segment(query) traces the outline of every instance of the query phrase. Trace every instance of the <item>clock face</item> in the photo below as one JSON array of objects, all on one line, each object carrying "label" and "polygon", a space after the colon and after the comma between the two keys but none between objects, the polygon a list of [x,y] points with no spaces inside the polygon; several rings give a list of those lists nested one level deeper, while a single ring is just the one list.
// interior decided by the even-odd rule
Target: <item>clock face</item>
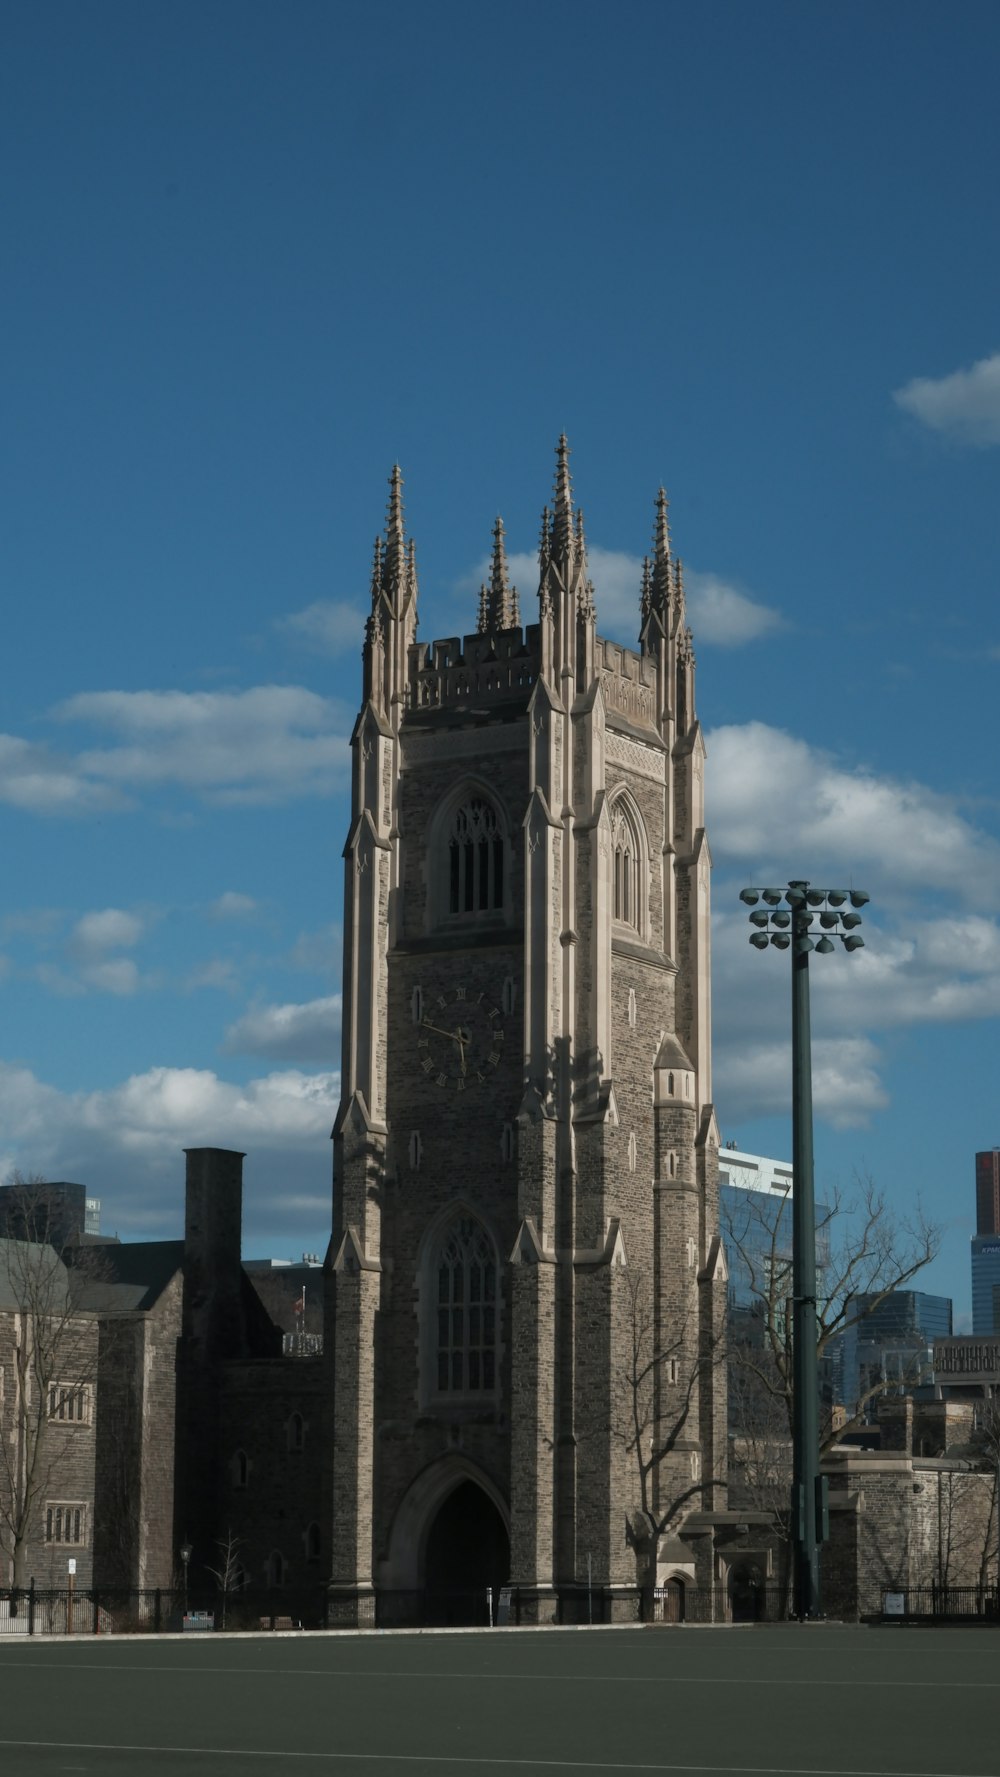
[{"label": "clock face", "polygon": [[426,996],[426,1009],[418,1026],[417,1047],[420,1068],[436,1086],[460,1092],[479,1089],[490,1079],[502,1056],[504,1040],[501,1009],[487,993],[456,986],[443,993]]}]

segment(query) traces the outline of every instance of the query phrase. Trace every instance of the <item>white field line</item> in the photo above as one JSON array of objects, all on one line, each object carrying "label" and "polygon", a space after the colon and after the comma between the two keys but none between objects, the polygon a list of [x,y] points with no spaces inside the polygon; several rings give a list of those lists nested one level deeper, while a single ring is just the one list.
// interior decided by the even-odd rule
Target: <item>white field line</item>
[{"label": "white field line", "polygon": [[[90,1679],[104,1671],[188,1675],[195,1674],[207,1679],[228,1675],[252,1680],[270,1676],[286,1681],[297,1678],[392,1681],[484,1683],[618,1685],[692,1686],[774,1688],[913,1688],[926,1691],[929,1681],[920,1679],[868,1678],[771,1677],[753,1674],[695,1676],[679,1673],[632,1674],[580,1673],[568,1674],[512,1671],[486,1673],[460,1670],[444,1671],[344,1668],[292,1668],[242,1665],[235,1667],[212,1664],[170,1664],[103,1662],[98,1666],[80,1664],[78,1669]],[[933,1679],[934,1689],[1000,1689],[1000,1680]],[[61,1662],[55,1669],[49,1660],[18,1660],[17,1667],[34,1667],[65,1674],[74,1670],[75,1663]]]},{"label": "white field line", "polygon": [[153,1755],[312,1761],[381,1763],[435,1766],[452,1765],[532,1770],[558,1770],[672,1773],[682,1777],[709,1775],[713,1777],[969,1777],[968,1773],[898,1770],[843,1767],[788,1767],[616,1761],[593,1761],[440,1754],[273,1750],[195,1746],[165,1746],[125,1743],[98,1743],[0,1739],[0,1747],[73,1752],[111,1752]]}]

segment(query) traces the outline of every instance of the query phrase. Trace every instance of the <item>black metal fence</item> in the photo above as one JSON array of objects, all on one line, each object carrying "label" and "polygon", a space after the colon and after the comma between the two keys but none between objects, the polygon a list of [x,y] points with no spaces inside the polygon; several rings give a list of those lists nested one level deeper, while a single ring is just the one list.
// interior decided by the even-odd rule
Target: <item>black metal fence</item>
[{"label": "black metal fence", "polygon": [[[298,1589],[244,1589],[224,1594],[196,1589],[41,1589],[33,1585],[21,1591],[0,1591],[0,1635],[81,1635],[201,1632],[212,1629],[239,1632],[310,1630],[341,1626],[377,1629],[431,1627],[506,1627],[548,1620],[560,1625],[662,1624],[784,1621],[789,1613],[786,1591],[778,1586],[696,1588],[678,1580],[650,1591],[581,1585],[560,1587],[540,1612],[537,1593],[513,1586],[492,1589],[384,1591],[334,1604],[324,1584]],[[997,1593],[969,1590],[955,1616],[995,1615]],[[934,1616],[945,1615],[938,1593]],[[917,1592],[901,1595],[917,1601]]]},{"label": "black metal fence", "polygon": [[95,1635],[117,1633],[161,1633],[210,1628],[249,1631],[281,1629],[316,1629],[327,1626],[327,1587],[318,1585],[300,1590],[247,1589],[226,1594],[162,1589],[129,1590],[108,1588],[80,1589],[43,1589],[31,1584],[27,1589],[0,1591],[0,1635]]},{"label": "black metal fence", "polygon": [[962,1587],[932,1584],[927,1586],[882,1590],[881,1620],[917,1623],[944,1622],[1000,1624],[1000,1604],[997,1585],[966,1586]]}]

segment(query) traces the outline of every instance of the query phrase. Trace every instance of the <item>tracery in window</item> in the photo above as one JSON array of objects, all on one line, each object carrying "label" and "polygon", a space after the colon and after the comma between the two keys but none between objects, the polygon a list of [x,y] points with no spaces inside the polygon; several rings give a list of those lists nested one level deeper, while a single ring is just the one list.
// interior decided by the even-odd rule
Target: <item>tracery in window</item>
[{"label": "tracery in window", "polygon": [[473,914],[502,909],[504,899],[504,835],[496,810],[485,797],[473,796],[458,807],[451,822],[448,838],[448,908],[452,915]]},{"label": "tracery in window", "polygon": [[436,1255],[436,1387],[438,1392],[451,1394],[492,1392],[496,1386],[497,1321],[498,1317],[496,1253],[491,1239],[483,1225],[467,1214],[450,1222],[442,1233]]},{"label": "tracery in window", "polygon": [[632,807],[624,795],[619,795],[613,802],[610,813],[612,834],[613,914],[616,921],[630,926],[642,933],[644,926],[645,865],[638,823]]}]

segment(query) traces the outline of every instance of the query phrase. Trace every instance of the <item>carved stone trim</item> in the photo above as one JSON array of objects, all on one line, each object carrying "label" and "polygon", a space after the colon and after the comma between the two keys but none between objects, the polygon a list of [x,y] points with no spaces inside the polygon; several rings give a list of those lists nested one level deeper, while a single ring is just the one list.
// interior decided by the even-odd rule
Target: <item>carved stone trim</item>
[{"label": "carved stone trim", "polygon": [[602,671],[600,675],[601,688],[606,708],[617,708],[633,720],[649,722],[653,720],[653,694],[650,688],[608,671]]},{"label": "carved stone trim", "polygon": [[662,785],[665,780],[665,754],[660,750],[646,747],[609,729],[606,738],[606,760],[623,766],[639,775],[649,778]]},{"label": "carved stone trim", "polygon": [[528,751],[528,737],[525,724],[490,724],[487,730],[481,727],[465,729],[449,728],[446,739],[436,730],[423,733],[408,732],[404,727],[402,735],[402,768],[429,763],[446,764],[457,758],[479,757],[501,753]]}]

